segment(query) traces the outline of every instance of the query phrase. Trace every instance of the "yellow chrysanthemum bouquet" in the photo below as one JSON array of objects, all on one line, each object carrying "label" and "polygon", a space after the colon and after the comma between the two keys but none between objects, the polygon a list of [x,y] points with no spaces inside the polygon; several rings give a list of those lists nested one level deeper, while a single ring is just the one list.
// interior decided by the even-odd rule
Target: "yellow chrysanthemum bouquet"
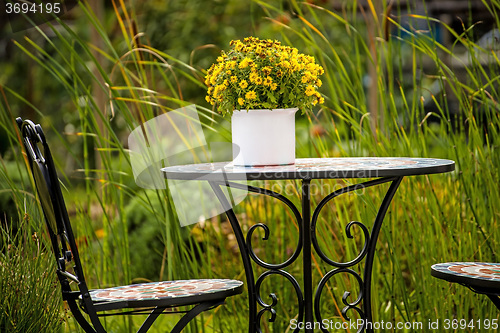
[{"label": "yellow chrysanthemum bouquet", "polygon": [[317,90],[322,84],[319,77],[324,71],[322,67],[315,63],[314,57],[302,54],[295,48],[281,45],[279,41],[265,40],[260,40],[254,37],[247,37],[243,41],[235,40],[230,42],[231,50],[227,53],[223,51],[214,64],[208,70],[205,82],[208,87],[206,100],[213,105],[217,105],[220,112],[231,114],[233,110],[299,108],[303,112],[315,105],[323,103],[324,99]]}]

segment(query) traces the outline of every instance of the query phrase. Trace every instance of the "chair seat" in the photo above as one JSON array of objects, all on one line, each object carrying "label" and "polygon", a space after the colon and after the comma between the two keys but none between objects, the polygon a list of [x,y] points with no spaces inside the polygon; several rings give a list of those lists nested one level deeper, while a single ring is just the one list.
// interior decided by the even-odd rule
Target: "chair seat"
[{"label": "chair seat", "polygon": [[154,282],[121,286],[103,289],[90,290],[90,296],[96,308],[96,311],[103,311],[124,308],[157,307],[167,307],[187,305],[224,298],[241,293],[243,288],[243,282],[235,280],[223,279],[198,279],[194,280],[185,280]]},{"label": "chair seat", "polygon": [[480,293],[500,294],[500,263],[465,262],[451,262],[449,263],[441,263],[431,266],[431,275],[438,278],[446,280],[446,281],[459,283],[469,287]]}]

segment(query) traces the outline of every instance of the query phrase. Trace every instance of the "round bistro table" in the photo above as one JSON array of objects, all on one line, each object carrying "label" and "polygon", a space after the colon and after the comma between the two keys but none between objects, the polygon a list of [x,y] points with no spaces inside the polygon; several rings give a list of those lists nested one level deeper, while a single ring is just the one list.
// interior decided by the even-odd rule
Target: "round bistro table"
[{"label": "round bistro table", "polygon": [[[306,332],[313,332],[316,324],[322,322],[320,307],[321,294],[328,280],[338,273],[349,274],[358,282],[360,291],[357,298],[351,302],[347,299],[351,292],[346,291],[342,300],[344,307],[341,312],[344,318],[350,322],[349,311],[356,311],[364,323],[356,328],[358,332],[373,332],[373,328],[366,324],[372,322],[371,293],[372,271],[378,236],[389,205],[403,178],[409,176],[435,174],[449,172],[456,168],[453,160],[425,158],[388,157],[384,158],[368,157],[355,157],[353,158],[315,158],[297,159],[295,165],[279,166],[249,167],[235,166],[230,162],[183,165],[163,168],[162,172],[167,179],[182,180],[199,180],[208,181],[225,211],[236,237],[245,271],[249,298],[249,333],[261,332],[260,323],[262,315],[268,311],[272,322],[276,316],[275,308],[279,299],[273,294],[269,295],[273,298],[271,304],[264,302],[260,294],[260,287],[266,277],[272,275],[280,275],[288,280],[295,290],[298,300],[297,324],[294,332],[299,332],[302,328]],[[245,237],[230,203],[232,199],[227,197],[221,187],[236,188],[273,197],[285,203],[292,211],[299,227],[299,238],[297,247],[292,255],[284,262],[275,264],[265,262],[254,252],[251,242],[253,232],[259,227],[265,231],[264,241],[268,239],[270,231],[266,224],[258,223],[250,227]],[[347,262],[337,262],[328,257],[319,246],[316,231],[316,226],[320,212],[329,201],[343,194],[384,183],[390,183],[371,228],[358,221],[352,221],[345,226],[347,237],[352,238],[351,229],[354,225],[362,229],[365,239],[363,247],[359,252],[356,258]],[[286,196],[270,190],[234,182],[235,181],[270,180],[295,180],[301,180],[301,211]],[[371,178],[373,179],[338,189],[324,197],[315,208],[311,210],[310,189],[311,181],[317,179],[349,179],[352,178]],[[312,277],[312,260],[313,249],[322,260],[333,268],[322,277],[314,291]],[[293,264],[302,252],[303,286],[284,268]],[[256,278],[253,271],[252,262],[267,270]],[[350,268],[364,260],[364,271],[360,274]],[[320,327],[322,332],[330,332],[326,327]]]}]

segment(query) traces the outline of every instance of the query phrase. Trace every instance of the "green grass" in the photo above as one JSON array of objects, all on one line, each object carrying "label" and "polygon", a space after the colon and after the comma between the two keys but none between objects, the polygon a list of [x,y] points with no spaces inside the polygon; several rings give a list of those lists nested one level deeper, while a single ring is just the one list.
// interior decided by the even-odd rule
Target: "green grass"
[{"label": "green grass", "polygon": [[62,300],[60,296],[57,277],[53,274],[54,262],[52,253],[45,250],[40,233],[29,234],[34,228],[31,216],[27,215],[18,227],[23,230],[30,230],[25,232],[19,232],[14,235],[7,226],[2,224],[2,228],[0,236],[2,246],[0,254],[0,291],[2,295],[0,302],[0,331],[5,332],[60,332],[61,326],[64,314],[61,310]]},{"label": "green grass", "polygon": [[[289,14],[280,3],[253,0],[252,15],[262,14],[252,29],[259,38],[277,38],[315,56],[326,70],[321,91],[327,100],[324,106],[297,121],[297,157],[378,156],[403,156],[448,158],[456,161],[457,171],[448,174],[413,177],[404,180],[391,205],[380,236],[374,270],[373,307],[376,321],[414,321],[499,319],[498,313],[489,300],[466,289],[431,277],[430,264],[445,261],[496,261],[499,246],[500,180],[498,85],[500,62],[496,52],[479,47],[473,38],[477,23],[464,21],[464,33],[456,32],[442,22],[414,15],[414,20],[425,22],[431,32],[400,26],[398,17],[386,17],[368,12],[363,17],[356,14],[357,1],[350,2],[343,12],[334,12],[316,5],[294,1],[288,2],[297,16],[289,21],[276,19]],[[127,283],[142,277],[130,252],[138,240],[129,231],[131,220],[156,226],[163,248],[142,248],[160,261],[162,268],[147,277],[162,279],[208,277],[244,278],[240,261],[224,217],[211,219],[202,225],[182,228],[177,224],[168,191],[143,191],[134,184],[125,143],[126,135],[141,123],[165,111],[190,104],[204,94],[203,73],[195,64],[187,64],[150,45],[141,37],[141,49],[133,41],[136,27],[130,24],[130,18],[137,18],[133,8],[125,8],[117,3],[112,19],[119,25],[120,37],[112,36],[83,1],[78,10],[82,20],[98,30],[100,49],[63,21],[47,35],[47,30],[39,29],[16,43],[21,54],[63,90],[67,105],[62,112],[70,114],[76,129],[62,134],[57,114],[52,114],[41,105],[30,105],[26,97],[6,85],[1,86],[0,124],[6,133],[10,148],[1,161],[15,162],[19,171],[25,168],[13,119],[22,105],[34,110],[55,150],[56,158],[76,234],[82,240],[81,250],[91,288]],[[354,241],[346,238],[345,227],[352,219],[371,224],[387,184],[356,195],[344,195],[328,205],[319,221],[321,243],[332,257],[348,260],[355,256],[363,239],[361,231],[353,227]],[[265,260],[280,261],[286,258],[297,239],[292,233],[297,229],[284,206],[260,197],[252,196],[237,208],[244,226],[268,220],[272,227],[272,242],[255,239]],[[225,306],[204,315],[187,330],[191,332],[239,332],[246,324],[246,300],[245,295],[229,300]],[[3,193],[9,193],[18,210],[11,220],[22,221],[26,206],[30,215],[40,220],[28,181],[14,181],[13,166],[0,163]],[[276,292],[279,298],[277,323],[261,322],[266,332],[284,332],[294,315],[295,295],[286,281],[276,277],[266,281],[265,293]],[[349,277],[340,275],[323,295],[323,317],[340,321],[341,295],[355,285]],[[229,138],[227,122],[201,102],[199,109],[208,137]],[[114,331],[128,331],[139,319],[126,317],[106,320]],[[438,26],[456,41],[450,46],[441,45],[432,33]],[[154,326],[158,333],[172,326],[175,320],[165,315]],[[487,2],[499,28],[498,12],[500,1]],[[317,280],[330,269],[319,263],[313,268]],[[383,23],[392,23],[391,38],[384,36]],[[65,325],[67,333],[75,331],[75,325],[70,319]],[[374,74],[371,88],[367,86],[367,73]],[[333,187],[346,182],[329,181],[322,184]],[[465,53],[468,65],[457,66]],[[236,30],[239,37],[245,37],[248,30]],[[490,62],[482,66],[480,57],[489,57]],[[289,272],[298,274],[300,267],[293,266]],[[314,195],[313,202],[318,203],[322,196]],[[365,28],[373,20],[374,30]],[[98,99],[97,90],[106,97]],[[132,202],[137,209],[127,209]]]}]

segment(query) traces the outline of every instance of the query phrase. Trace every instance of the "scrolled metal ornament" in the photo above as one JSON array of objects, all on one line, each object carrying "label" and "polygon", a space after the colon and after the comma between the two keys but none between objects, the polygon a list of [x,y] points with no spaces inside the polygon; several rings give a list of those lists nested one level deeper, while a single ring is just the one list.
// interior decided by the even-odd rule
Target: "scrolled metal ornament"
[{"label": "scrolled metal ornament", "polygon": [[345,229],[347,237],[350,239],[354,238],[351,232],[352,225],[356,225],[362,229],[364,236],[364,241],[363,248],[358,253],[355,259],[345,262],[338,262],[331,259],[324,253],[319,245],[316,233],[316,229],[320,212],[328,202],[341,195],[354,191],[388,182],[393,180],[393,178],[383,178],[356,184],[345,187],[331,193],[322,199],[314,211],[311,222],[311,227],[312,233],[311,238],[314,248],[320,257],[326,262],[332,266],[337,267],[343,267],[345,268],[353,266],[359,263],[366,255],[368,250],[368,246],[370,242],[370,234],[368,228],[362,223],[357,221],[353,221],[346,225]]},{"label": "scrolled metal ornament", "polygon": [[[270,293],[269,296],[272,299],[271,304],[266,303],[262,298],[261,293],[261,287],[264,280],[269,277],[273,275],[279,275],[284,277],[291,283],[295,290],[297,296],[298,312],[297,317],[299,321],[303,321],[304,309],[304,304],[302,291],[296,279],[289,273],[285,271],[281,270],[270,270],[261,274],[256,281],[255,286],[256,294],[256,298],[257,302],[262,308],[257,315],[257,331],[262,332],[260,326],[260,322],[262,317],[264,313],[269,312],[271,315],[268,321],[270,322],[274,322],[276,318],[276,312],[274,308],[278,303],[278,299],[275,293]],[[293,332],[299,332],[298,328]]]},{"label": "scrolled metal ornament", "polygon": [[239,189],[272,197],[279,200],[289,207],[295,217],[299,231],[299,237],[296,248],[293,253],[288,259],[281,263],[275,264],[266,262],[260,258],[258,256],[253,249],[252,240],[252,236],[257,228],[262,228],[264,231],[264,235],[261,239],[265,241],[269,240],[270,230],[266,224],[262,223],[258,223],[250,227],[246,236],[246,243],[248,251],[248,254],[255,263],[264,268],[272,270],[276,270],[284,268],[296,261],[302,249],[302,231],[301,214],[295,205],[286,197],[280,194],[270,190],[262,188],[231,182],[230,182],[220,184],[232,188]]},{"label": "scrolled metal ornament", "polygon": [[[341,273],[346,273],[356,278],[359,288],[359,293],[357,298],[353,302],[349,302],[348,299],[351,294],[349,291],[345,291],[342,297],[342,301],[345,306],[341,311],[342,315],[346,320],[350,321],[351,319],[347,314],[349,310],[354,310],[359,314],[361,318],[364,318],[364,313],[358,305],[362,302],[364,296],[363,292],[364,288],[364,283],[360,275],[356,272],[348,268],[338,268],[328,272],[320,281],[318,285],[314,299],[314,310],[317,322],[322,322],[321,309],[320,305],[321,303],[321,296],[323,289],[328,281],[334,276]],[[321,327],[322,332],[328,333],[329,332],[325,327]],[[361,327],[357,332],[362,332],[365,327]]]}]

